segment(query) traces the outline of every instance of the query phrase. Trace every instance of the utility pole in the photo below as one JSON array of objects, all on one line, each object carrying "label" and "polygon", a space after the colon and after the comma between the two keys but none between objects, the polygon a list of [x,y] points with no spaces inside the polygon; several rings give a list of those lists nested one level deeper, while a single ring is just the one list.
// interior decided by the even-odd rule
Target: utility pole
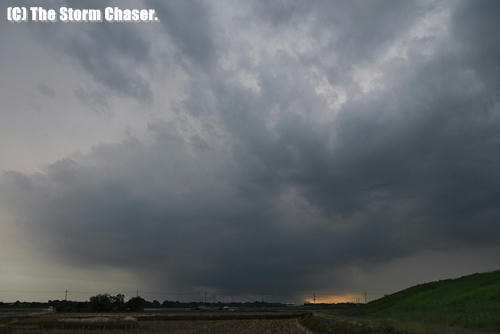
[{"label": "utility pole", "polygon": [[205,290],[204,292],[204,303],[206,304],[207,297],[207,293]]},{"label": "utility pole", "polygon": [[367,302],[367,293],[365,290],[364,295],[364,301],[366,305]]},{"label": "utility pole", "polygon": [[316,295],[317,294],[313,293],[313,302],[315,305],[316,301]]},{"label": "utility pole", "polygon": [[66,288],[65,293],[65,301],[67,301],[68,291]]}]

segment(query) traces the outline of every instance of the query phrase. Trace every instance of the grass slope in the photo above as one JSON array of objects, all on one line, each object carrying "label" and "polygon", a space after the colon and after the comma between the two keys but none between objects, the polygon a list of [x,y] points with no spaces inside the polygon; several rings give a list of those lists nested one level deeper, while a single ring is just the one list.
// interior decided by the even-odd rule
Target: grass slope
[{"label": "grass slope", "polygon": [[500,271],[476,274],[454,279],[449,279],[418,285],[371,302],[363,306],[360,310],[362,314],[406,321],[414,321],[436,323],[469,328],[500,331]]}]

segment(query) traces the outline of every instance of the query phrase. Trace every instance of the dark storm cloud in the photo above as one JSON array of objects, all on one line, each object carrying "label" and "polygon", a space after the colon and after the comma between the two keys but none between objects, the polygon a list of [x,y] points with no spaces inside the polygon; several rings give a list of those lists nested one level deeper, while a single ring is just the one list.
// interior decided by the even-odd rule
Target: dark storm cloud
[{"label": "dark storm cloud", "polygon": [[55,92],[54,89],[53,89],[44,83],[40,83],[37,87],[37,88],[40,93],[41,94],[48,97],[53,97],[55,96]]},{"label": "dark storm cloud", "polygon": [[[455,18],[452,25],[452,30],[460,44],[461,50],[464,54],[464,66],[467,66],[475,70],[487,86],[487,88],[498,91],[500,79],[497,74],[500,70],[500,62],[498,61],[500,53],[500,41],[494,36],[498,31],[498,26],[496,23],[496,16],[499,11],[499,3],[494,1],[487,1],[479,6],[474,6],[474,4],[469,2],[463,2],[457,11]],[[463,24],[462,22],[468,22],[468,25]]]},{"label": "dark storm cloud", "polygon": [[207,7],[204,2],[191,0],[187,1],[178,0],[166,1],[148,0],[147,5],[157,10],[158,14],[165,31],[177,46],[181,52],[180,57],[186,56],[192,61],[206,69],[214,63],[216,54],[213,32],[210,15]]},{"label": "dark storm cloud", "polygon": [[142,101],[149,101],[153,98],[151,89],[148,82],[138,73],[137,68],[145,67],[150,60],[149,53],[150,44],[136,33],[133,28],[127,26],[123,27],[102,24],[102,27],[96,28],[92,25],[86,34],[76,33],[71,39],[60,41],[66,53],[72,55],[79,63],[94,79],[117,93],[136,98]]},{"label": "dark storm cloud", "polygon": [[[149,24],[111,24],[103,22],[90,24],[74,24],[62,23],[40,26],[35,26],[38,33],[55,48],[65,54],[70,56],[88,73],[98,82],[117,94],[135,98],[141,101],[150,103],[154,97],[150,85],[143,71],[156,71],[158,59],[155,58],[152,51],[157,40],[149,37],[153,30],[147,30]],[[143,4],[143,7],[154,8],[157,12],[160,23],[150,23],[149,28],[161,24],[168,35],[178,50],[177,63],[185,63],[185,57],[206,69],[215,61],[215,48],[213,40],[211,23],[207,9],[203,3],[195,1],[172,1],[164,2],[150,1]],[[95,1],[83,3],[72,1],[51,1],[52,7],[57,8],[63,5],[74,8],[97,8],[102,10],[106,7],[114,4],[110,2]],[[166,35],[161,35],[156,38],[164,39]],[[45,8],[50,6],[44,3]]]},{"label": "dark storm cloud", "polygon": [[[29,26],[36,32],[37,37],[41,38],[53,48],[70,57],[96,81],[117,94],[131,97],[144,102],[151,102],[153,97],[149,82],[144,77],[141,73],[141,69],[147,70],[154,65],[151,53],[151,42],[146,39],[140,26],[134,25],[108,24],[103,23],[81,24],[69,23],[33,24]],[[111,5],[111,2],[93,1],[83,3],[72,1],[52,1],[38,4],[45,7],[57,9],[62,6],[73,8],[95,8],[103,10],[107,6]],[[29,6],[35,5],[30,1]]]},{"label": "dark storm cloud", "polygon": [[[220,293],[230,294],[249,293],[272,293],[284,296],[309,285],[308,272],[319,267],[345,261],[345,254],[351,247],[349,240],[357,228],[336,234],[325,234],[324,226],[316,230],[308,227],[297,229],[282,224],[273,209],[273,199],[277,194],[263,185],[254,184],[234,161],[223,154],[211,152],[197,152],[194,158],[179,141],[171,140],[171,134],[157,133],[157,143],[151,146],[145,146],[132,139],[122,144],[99,148],[82,160],[63,160],[49,167],[44,174],[30,177],[14,172],[6,173],[2,187],[3,201],[18,219],[17,223],[38,235],[39,247],[48,250],[56,257],[73,265],[124,268],[143,273],[154,273],[156,279],[168,282],[171,289],[183,289],[203,286],[217,288]],[[387,247],[382,244],[384,239],[372,240],[367,246],[376,246],[382,253]]]},{"label": "dark storm cloud", "polygon": [[[182,144],[169,133],[158,133],[156,143],[152,146],[144,146],[133,139],[119,145],[98,148],[83,162],[65,160],[50,166],[45,174],[32,178],[14,172],[6,174],[2,194],[9,193],[8,199],[24,198],[34,210],[29,210],[32,215],[25,216],[22,212],[27,209],[9,201],[9,207],[22,210],[14,214],[24,217],[22,222],[46,237],[44,247],[53,248],[54,253],[67,260],[85,265],[108,265],[141,268],[157,268],[155,274],[174,280],[176,286],[184,284],[197,285],[204,284],[199,279],[205,271],[220,265],[217,257],[225,257],[226,251],[239,245],[240,241],[246,245],[246,251],[259,250],[261,245],[269,243],[268,237],[259,235],[269,220],[265,195],[250,201],[240,194],[241,190],[231,180],[239,178],[225,157],[213,152],[197,152],[197,157],[192,157]],[[60,229],[60,234],[54,236],[53,231]],[[220,247],[220,242],[226,242],[227,247]]]},{"label": "dark storm cloud", "polygon": [[303,64],[313,64],[321,68],[332,82],[346,81],[346,74],[351,70],[371,62],[378,57],[398,38],[406,33],[419,18],[437,7],[436,2],[394,1],[380,0],[367,2],[363,1],[315,1],[313,6],[309,1],[292,0],[290,1],[259,1],[253,2],[253,8],[260,19],[274,26],[277,31],[306,24],[309,32],[308,39],[313,42],[316,49],[312,54],[300,54]]},{"label": "dark storm cloud", "polygon": [[[151,41],[146,39],[142,27],[138,25],[128,25],[99,23],[87,24],[61,23],[41,24],[30,24],[35,34],[52,48],[72,58],[95,80],[113,92],[123,96],[129,96],[144,102],[151,102],[153,96],[149,83],[140,70],[148,70],[155,65],[151,53]],[[31,1],[25,4],[31,6],[37,5],[58,10],[59,7],[64,6],[71,8],[96,8],[102,10],[113,3],[98,1],[87,1],[83,4],[76,1],[48,1],[35,3]]]},{"label": "dark storm cloud", "polygon": [[[153,126],[153,143],[146,144],[132,137],[119,144],[97,146],[90,154],[74,156],[51,165],[43,173],[28,175],[17,172],[5,172],[0,188],[0,199],[23,228],[39,235],[38,246],[64,262],[86,266],[115,267],[142,274],[145,281],[162,282],[172,289],[211,288],[224,295],[271,293],[286,297],[300,294],[313,288],[342,284],[329,272],[353,263],[379,263],[428,250],[449,249],[499,243],[500,158],[497,153],[500,144],[499,61],[499,26],[494,22],[500,14],[500,6],[493,2],[465,2],[452,9],[449,36],[427,57],[411,41],[406,61],[396,60],[384,66],[384,85],[362,96],[349,74],[354,67],[371,65],[402,34],[406,34],[418,17],[432,11],[433,6],[417,7],[411,2],[384,2],[365,5],[356,2],[292,3],[292,7],[258,4],[253,19],[269,21],[279,29],[290,29],[307,17],[312,18],[311,40],[319,33],[335,31],[338,36],[319,50],[313,49],[299,56],[282,51],[273,56],[262,52],[261,62],[251,68],[259,87],[258,93],[228,78],[233,74],[212,64],[216,51],[208,32],[208,17],[192,25],[162,21],[170,37],[189,58],[203,67],[213,67],[209,78],[197,77],[182,111],[201,118],[196,107],[217,116],[227,134],[230,150],[222,150],[200,139],[201,145],[191,143],[169,123]],[[345,85],[350,95],[332,120],[316,118],[332,112],[307,78],[312,63],[323,69],[333,84]],[[201,3],[170,2],[159,10],[170,15],[179,11],[204,16]],[[127,44],[116,41],[107,56],[120,49],[140,65],[143,59],[124,49]],[[332,66],[321,63],[330,53],[338,55],[340,62]],[[243,63],[248,55],[238,53],[237,60]]]},{"label": "dark storm cloud", "polygon": [[106,97],[102,92],[98,91],[88,91],[81,87],[75,90],[75,96],[85,105],[98,112],[109,110],[109,105],[108,101]]}]

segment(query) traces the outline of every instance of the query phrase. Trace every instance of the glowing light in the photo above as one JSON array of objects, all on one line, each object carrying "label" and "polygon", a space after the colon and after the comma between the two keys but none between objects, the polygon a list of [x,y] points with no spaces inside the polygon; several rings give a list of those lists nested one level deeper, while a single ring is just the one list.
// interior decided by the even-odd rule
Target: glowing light
[{"label": "glowing light", "polygon": [[[316,296],[316,298],[315,302],[318,303],[347,303],[351,302],[353,303],[360,302],[364,302],[363,296],[361,294],[347,293],[346,294],[338,295],[320,296]],[[306,298],[306,302],[310,303],[314,303],[314,299],[315,298],[311,297],[310,298]]]}]

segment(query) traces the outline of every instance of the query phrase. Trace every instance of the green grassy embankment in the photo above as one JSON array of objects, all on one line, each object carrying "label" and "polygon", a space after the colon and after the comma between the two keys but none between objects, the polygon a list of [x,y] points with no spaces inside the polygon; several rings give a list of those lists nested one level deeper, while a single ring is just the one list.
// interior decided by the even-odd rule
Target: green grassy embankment
[{"label": "green grassy embankment", "polygon": [[415,286],[371,302],[359,308],[355,313],[372,317],[425,323],[440,324],[465,328],[500,332],[500,271],[490,272],[470,275],[455,279],[450,279],[427,283]]}]

